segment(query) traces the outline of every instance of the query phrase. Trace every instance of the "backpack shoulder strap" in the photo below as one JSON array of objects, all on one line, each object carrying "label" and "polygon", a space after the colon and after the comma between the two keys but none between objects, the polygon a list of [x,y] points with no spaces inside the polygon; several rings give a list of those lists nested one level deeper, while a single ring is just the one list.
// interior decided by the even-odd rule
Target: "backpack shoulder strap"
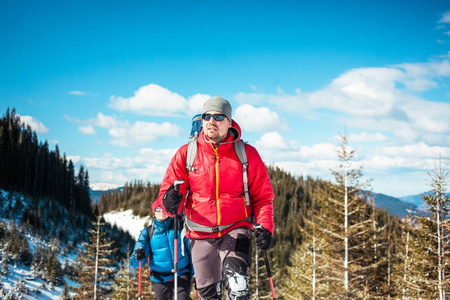
[{"label": "backpack shoulder strap", "polygon": [[187,172],[196,170],[193,167],[194,160],[195,160],[198,148],[197,141],[198,138],[202,129],[202,121],[201,114],[196,114],[192,119],[192,126],[188,144],[187,149],[186,168]]},{"label": "backpack shoulder strap", "polygon": [[187,150],[186,164],[186,168],[187,172],[191,171],[195,171],[195,169],[193,166],[193,164],[197,154],[198,147],[197,143],[198,135],[194,135],[196,136],[191,137],[188,143]]},{"label": "backpack shoulder strap", "polygon": [[[235,151],[240,161],[243,166],[243,178],[245,198],[246,203],[247,207],[250,203],[250,200],[248,188],[248,161],[246,153],[244,141],[241,139],[234,143]],[[198,148],[197,142],[198,134],[196,133],[195,135],[190,137],[187,147],[186,168],[187,172],[191,171],[195,171],[193,164],[197,154]]]},{"label": "backpack shoulder strap", "polygon": [[148,235],[149,247],[150,254],[152,254],[151,248],[151,244],[150,243],[153,233],[154,229],[152,225],[148,225],[150,226],[147,226]]},{"label": "backpack shoulder strap", "polygon": [[245,149],[245,145],[244,141],[241,139],[234,143],[235,151],[239,159],[243,166],[243,178],[245,197],[246,205],[249,205],[250,197],[249,199],[248,182],[248,172],[247,174],[248,168],[248,161]]}]

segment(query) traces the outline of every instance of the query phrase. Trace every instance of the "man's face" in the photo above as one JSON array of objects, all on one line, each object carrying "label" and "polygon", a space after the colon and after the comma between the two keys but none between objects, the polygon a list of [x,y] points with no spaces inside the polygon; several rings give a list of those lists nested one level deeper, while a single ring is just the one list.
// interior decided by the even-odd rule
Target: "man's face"
[{"label": "man's face", "polygon": [[[226,117],[225,119],[221,121],[216,121],[212,116],[209,121],[202,120],[203,130],[205,134],[211,141],[215,143],[219,143],[223,141],[227,136],[228,132],[228,130],[231,126],[231,122]],[[221,114],[221,112],[215,111],[208,111],[207,113],[214,115],[215,114]]]}]

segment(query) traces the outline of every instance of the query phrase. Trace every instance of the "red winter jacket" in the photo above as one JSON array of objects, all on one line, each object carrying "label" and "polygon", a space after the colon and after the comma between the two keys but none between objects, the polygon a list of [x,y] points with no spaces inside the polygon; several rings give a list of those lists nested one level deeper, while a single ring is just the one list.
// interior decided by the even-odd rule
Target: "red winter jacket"
[{"label": "red winter jacket", "polygon": [[[180,192],[184,195],[188,194],[185,205],[185,212],[188,219],[201,225],[211,227],[238,223],[220,232],[209,233],[197,231],[189,231],[187,235],[190,238],[212,238],[219,237],[234,228],[247,225],[252,228],[252,222],[242,221],[253,213],[257,224],[261,225],[272,233],[274,228],[273,217],[273,203],[274,193],[265,166],[256,149],[248,144],[245,145],[249,166],[248,171],[248,184],[250,199],[250,205],[246,206],[244,194],[243,173],[243,166],[236,154],[233,143],[240,139],[241,131],[237,123],[232,120],[232,126],[226,139],[214,150],[214,144],[210,142],[202,130],[198,140],[198,150],[193,166],[195,170],[187,172],[186,167],[187,145],[182,146],[176,153],[170,162],[161,186],[158,201],[162,201],[163,195],[176,179],[182,179],[186,182],[180,186]],[[184,202],[180,206],[181,213]]]}]

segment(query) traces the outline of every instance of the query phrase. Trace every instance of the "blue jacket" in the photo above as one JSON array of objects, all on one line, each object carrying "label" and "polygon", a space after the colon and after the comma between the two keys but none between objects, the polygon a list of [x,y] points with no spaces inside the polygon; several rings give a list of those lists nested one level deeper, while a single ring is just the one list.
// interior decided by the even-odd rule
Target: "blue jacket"
[{"label": "blue jacket", "polygon": [[[134,258],[135,251],[140,248],[144,249],[146,257],[142,261],[142,268],[149,260],[149,265],[152,272],[151,280],[155,282],[165,282],[173,280],[174,277],[172,271],[174,264],[174,223],[172,218],[168,218],[164,221],[153,220],[153,235],[149,245],[149,236],[147,227],[142,230],[134,247],[134,251],[130,258],[129,266],[137,268],[139,267],[139,261]],[[194,273],[191,261],[191,255],[189,245],[189,239],[185,237],[184,240],[184,256],[182,255],[181,240],[180,234],[178,234],[178,254],[177,258],[178,266],[178,276],[188,272]]]}]

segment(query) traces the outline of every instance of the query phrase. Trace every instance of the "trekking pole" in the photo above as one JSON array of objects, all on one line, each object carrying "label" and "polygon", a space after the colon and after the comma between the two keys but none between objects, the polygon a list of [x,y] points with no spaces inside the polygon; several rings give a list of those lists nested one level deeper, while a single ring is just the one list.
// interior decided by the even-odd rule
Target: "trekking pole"
[{"label": "trekking pole", "polygon": [[142,266],[142,262],[140,259],[139,264],[139,272],[138,287],[138,299],[140,300],[141,298],[141,272]]},{"label": "trekking pole", "polygon": [[[176,211],[174,215],[174,268],[172,272],[174,273],[174,299],[176,300],[178,299],[177,294],[177,285],[178,281],[177,277],[178,269],[178,261],[177,263],[178,257],[178,211]],[[174,185],[174,189],[177,193],[179,191],[179,187],[183,182],[184,184],[184,180],[180,179],[177,180],[176,179],[173,185]]]},{"label": "trekking pole", "polygon": [[[277,300],[277,298],[275,294],[275,291],[273,283],[272,276],[269,264],[269,262],[266,250],[262,250],[261,248],[261,250],[263,253],[265,263],[267,272],[268,273],[269,281],[271,289],[273,300]],[[262,227],[260,224],[256,224],[254,227],[256,231],[262,231]]]}]

